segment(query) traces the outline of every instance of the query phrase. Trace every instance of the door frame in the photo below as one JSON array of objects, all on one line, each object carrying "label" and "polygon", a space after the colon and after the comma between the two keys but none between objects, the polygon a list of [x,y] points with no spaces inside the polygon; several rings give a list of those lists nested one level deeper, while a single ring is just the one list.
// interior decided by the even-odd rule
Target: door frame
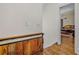
[{"label": "door frame", "polygon": [[[76,53],[75,50],[75,3],[64,3],[60,5],[59,8],[59,20],[61,19],[60,16],[60,8],[69,4],[74,4],[74,21],[73,19],[74,23],[74,38],[73,36],[74,43],[73,41],[74,47],[73,46],[74,50],[74,53]],[[62,41],[61,38],[62,40],[61,33],[61,24],[62,26],[61,22],[60,20],[60,41],[59,43],[58,41],[58,45],[60,42],[61,45]]]}]

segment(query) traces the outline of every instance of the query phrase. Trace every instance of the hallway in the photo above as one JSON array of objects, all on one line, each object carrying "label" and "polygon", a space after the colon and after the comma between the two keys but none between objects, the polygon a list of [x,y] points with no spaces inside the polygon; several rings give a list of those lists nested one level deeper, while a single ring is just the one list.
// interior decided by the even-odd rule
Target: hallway
[{"label": "hallway", "polygon": [[62,44],[60,45],[55,44],[45,49],[44,50],[43,54],[46,55],[74,55],[75,54],[74,51],[74,47],[73,40],[74,42],[73,38],[64,36],[62,36]]}]

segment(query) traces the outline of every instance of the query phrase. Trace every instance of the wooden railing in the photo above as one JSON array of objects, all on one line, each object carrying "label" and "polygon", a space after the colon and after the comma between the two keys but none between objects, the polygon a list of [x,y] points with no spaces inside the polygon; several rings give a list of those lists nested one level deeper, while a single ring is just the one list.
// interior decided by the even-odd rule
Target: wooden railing
[{"label": "wooden railing", "polygon": [[35,34],[30,34],[26,35],[28,34],[24,35],[20,35],[8,37],[2,38],[0,38],[0,41],[4,40],[15,39],[27,37],[39,35],[42,35],[43,37],[43,33],[33,33]]},{"label": "wooden railing", "polygon": [[20,42],[28,40],[35,38],[41,38],[39,37],[43,38],[43,33],[35,33],[33,34],[23,35],[13,36],[4,38],[0,38],[0,47],[2,45],[14,43]]},{"label": "wooden railing", "polygon": [[0,54],[3,55],[21,55],[19,54],[23,55],[27,55],[36,54],[39,52],[42,52],[43,50],[43,33],[33,33],[35,34],[21,35],[15,36],[3,38],[0,38]]}]

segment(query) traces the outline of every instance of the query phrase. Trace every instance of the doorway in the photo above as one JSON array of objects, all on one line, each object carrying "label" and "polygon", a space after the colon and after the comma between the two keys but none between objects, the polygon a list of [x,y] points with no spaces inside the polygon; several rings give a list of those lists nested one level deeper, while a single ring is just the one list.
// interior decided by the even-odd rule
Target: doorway
[{"label": "doorway", "polygon": [[75,32],[74,27],[74,5],[75,4],[72,3],[68,4],[64,6],[60,7],[59,11],[60,9],[60,14],[61,28],[61,44],[63,45],[62,48],[65,48],[73,53],[74,53],[74,40],[75,42],[74,37],[74,30]]}]

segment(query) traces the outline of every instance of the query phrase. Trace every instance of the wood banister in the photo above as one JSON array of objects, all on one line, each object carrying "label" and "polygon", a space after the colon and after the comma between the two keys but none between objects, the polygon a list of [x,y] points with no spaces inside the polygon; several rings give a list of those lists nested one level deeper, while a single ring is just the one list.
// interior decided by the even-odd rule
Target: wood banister
[{"label": "wood banister", "polygon": [[27,37],[39,35],[42,35],[43,37],[43,33],[34,33],[34,34],[22,35],[12,36],[10,37],[0,38],[0,41],[5,40],[14,39]]}]

